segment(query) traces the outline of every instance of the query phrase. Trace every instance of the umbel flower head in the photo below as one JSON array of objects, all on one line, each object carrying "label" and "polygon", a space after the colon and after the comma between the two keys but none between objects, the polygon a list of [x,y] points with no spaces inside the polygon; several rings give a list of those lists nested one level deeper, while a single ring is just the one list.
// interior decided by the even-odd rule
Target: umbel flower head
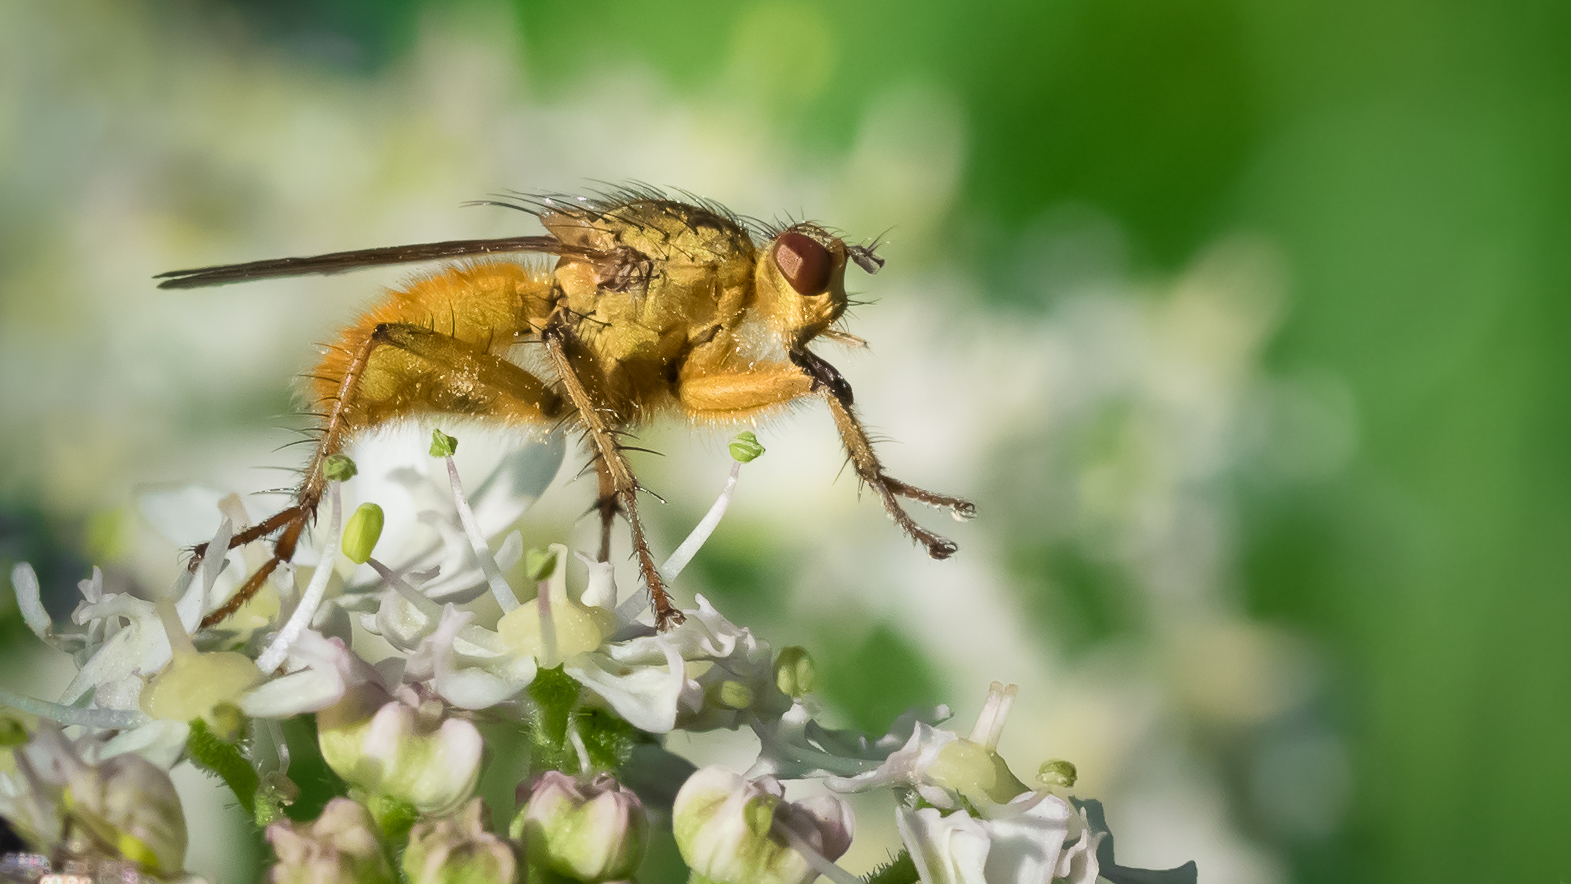
[{"label": "umbel flower head", "polygon": [[[636,879],[655,825],[668,825],[695,884],[804,884],[822,875],[839,884],[858,880],[835,863],[851,846],[856,821],[838,793],[788,801],[783,780],[817,778],[833,792],[892,792],[908,877],[890,884],[998,884],[1194,882],[1193,864],[1158,874],[1116,865],[1099,804],[1071,797],[1071,768],[1057,761],[1037,786],[1022,783],[996,749],[1015,689],[995,685],[975,727],[965,736],[940,726],[948,710],[910,711],[879,737],[821,726],[812,658],[802,647],[778,650],[698,596],[679,627],[655,630],[642,592],[620,593],[611,564],[574,558],[565,546],[527,551],[517,531],[497,538],[523,507],[517,502],[471,504],[447,444],[437,452],[444,469],[395,468],[396,482],[373,484],[389,472],[370,464],[335,468],[310,579],[283,576],[254,604],[214,630],[197,627],[244,575],[242,551],[210,556],[158,601],[104,591],[100,573],[79,585],[82,599],[68,627],[44,614],[37,576],[22,564],[11,575],[23,617],[38,639],[73,656],[79,672],[58,703],[0,691],[0,702],[28,717],[0,720],[0,748],[14,759],[14,772],[0,767],[0,813],[38,854],[14,861],[16,868],[53,869],[57,857],[88,864],[86,875],[171,879],[182,874],[187,827],[166,769],[184,758],[223,781],[266,834],[275,859],[267,875],[273,884],[507,884],[521,880],[599,882]],[[693,765],[661,748],[668,733],[745,727],[758,736],[761,752],[748,774]],[[313,717],[321,758],[338,779],[293,779],[282,719]],[[492,830],[476,793],[488,755],[519,773],[516,807],[494,807],[509,831]],[[673,580],[719,522],[753,446],[743,445],[716,505],[662,569]],[[342,497],[353,483],[400,488],[410,505],[385,497],[342,532]],[[514,454],[479,488],[530,494],[524,461]],[[522,738],[528,757],[506,757],[482,738],[482,725]],[[229,500],[209,548],[222,551],[246,514]],[[311,788],[323,809],[315,820],[289,821],[290,805]]]}]

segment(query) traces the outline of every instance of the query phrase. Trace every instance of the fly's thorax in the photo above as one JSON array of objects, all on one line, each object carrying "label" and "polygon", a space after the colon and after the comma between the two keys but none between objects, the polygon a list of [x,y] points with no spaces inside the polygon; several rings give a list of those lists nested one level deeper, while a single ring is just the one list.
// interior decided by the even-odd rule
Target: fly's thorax
[{"label": "fly's thorax", "polygon": [[844,242],[816,225],[803,224],[782,231],[766,247],[757,263],[755,277],[757,313],[765,320],[788,350],[798,349],[830,327],[845,311],[847,304],[844,279],[849,252]]}]

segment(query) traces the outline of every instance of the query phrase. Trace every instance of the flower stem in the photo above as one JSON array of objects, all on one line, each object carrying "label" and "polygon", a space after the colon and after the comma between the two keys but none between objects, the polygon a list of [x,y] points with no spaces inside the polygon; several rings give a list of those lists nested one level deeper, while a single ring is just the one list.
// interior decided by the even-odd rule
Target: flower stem
[{"label": "flower stem", "polygon": [[322,601],[339,552],[341,525],[341,496],[337,482],[328,486],[332,514],[328,540],[311,581],[296,608],[283,628],[258,659],[257,666],[265,674],[270,675],[284,662],[293,643],[308,627]]},{"label": "flower stem", "polygon": [[449,454],[444,457],[454,498],[455,508],[481,569],[486,577],[493,595],[504,614],[516,609],[520,604],[514,592],[503,576],[476,521],[473,512],[464,496],[461,482],[453,457]]},{"label": "flower stem", "polygon": [[727,510],[742,465],[739,461],[733,463],[725,487],[704,517],[661,567],[661,579],[668,582],[675,580],[697,552],[713,533]]}]

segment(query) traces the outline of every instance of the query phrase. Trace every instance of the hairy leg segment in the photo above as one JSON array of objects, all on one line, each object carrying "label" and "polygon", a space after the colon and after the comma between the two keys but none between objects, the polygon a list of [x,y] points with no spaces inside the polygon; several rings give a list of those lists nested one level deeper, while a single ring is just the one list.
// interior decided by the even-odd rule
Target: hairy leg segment
[{"label": "hairy leg segment", "polygon": [[597,505],[602,515],[602,558],[609,556],[609,524],[619,510],[628,519],[634,552],[642,578],[649,591],[658,629],[664,630],[684,621],[685,617],[669,598],[644,534],[638,513],[636,497],[640,487],[620,444],[616,414],[609,406],[600,371],[592,355],[569,326],[564,314],[558,312],[541,333],[552,366],[559,377],[568,402],[576,409],[595,463],[600,483],[600,500]]},{"label": "hairy leg segment", "polygon": [[[229,547],[234,549],[280,531],[270,558],[220,607],[203,618],[202,627],[212,627],[235,613],[282,563],[291,561],[303,529],[313,520],[328,482],[322,471],[327,458],[342,451],[354,434],[393,419],[420,413],[449,413],[470,416],[485,416],[538,425],[562,413],[565,403],[546,383],[530,373],[472,343],[415,324],[383,323],[376,325],[353,352],[335,396],[318,404],[327,407],[321,436],[292,505],[231,538]],[[378,365],[371,357],[385,347],[411,356],[406,366]],[[207,553],[206,544],[194,548],[190,567],[195,570]],[[376,387],[374,401],[365,388]]]}]

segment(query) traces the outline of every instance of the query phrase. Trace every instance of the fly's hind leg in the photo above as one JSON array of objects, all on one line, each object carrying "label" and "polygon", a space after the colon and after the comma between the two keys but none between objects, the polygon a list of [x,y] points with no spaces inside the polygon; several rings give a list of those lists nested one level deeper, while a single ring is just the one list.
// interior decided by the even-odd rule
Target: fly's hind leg
[{"label": "fly's hind leg", "polygon": [[[354,351],[326,417],[318,444],[292,506],[231,538],[231,549],[280,531],[271,556],[221,607],[203,618],[202,627],[214,626],[238,610],[281,564],[291,560],[302,531],[314,516],[328,482],[323,470],[327,459],[341,451],[354,433],[408,414],[432,411],[491,417],[519,423],[539,423],[562,413],[563,400],[535,375],[469,342],[414,324],[385,323],[375,326]],[[415,357],[403,366],[373,362],[373,354],[386,347]],[[376,403],[365,402],[366,379],[373,378],[377,389]],[[206,547],[197,547],[192,566],[200,562]]]},{"label": "fly's hind leg", "polygon": [[649,591],[657,627],[664,630],[684,621],[685,617],[670,600],[647,542],[638,513],[636,498],[639,486],[618,440],[617,419],[608,403],[601,372],[593,357],[574,332],[557,313],[541,333],[550,360],[560,379],[567,399],[577,411],[590,445],[600,479],[601,497],[598,506],[602,515],[602,558],[609,555],[609,525],[618,510],[628,519],[634,552],[642,578]]}]

